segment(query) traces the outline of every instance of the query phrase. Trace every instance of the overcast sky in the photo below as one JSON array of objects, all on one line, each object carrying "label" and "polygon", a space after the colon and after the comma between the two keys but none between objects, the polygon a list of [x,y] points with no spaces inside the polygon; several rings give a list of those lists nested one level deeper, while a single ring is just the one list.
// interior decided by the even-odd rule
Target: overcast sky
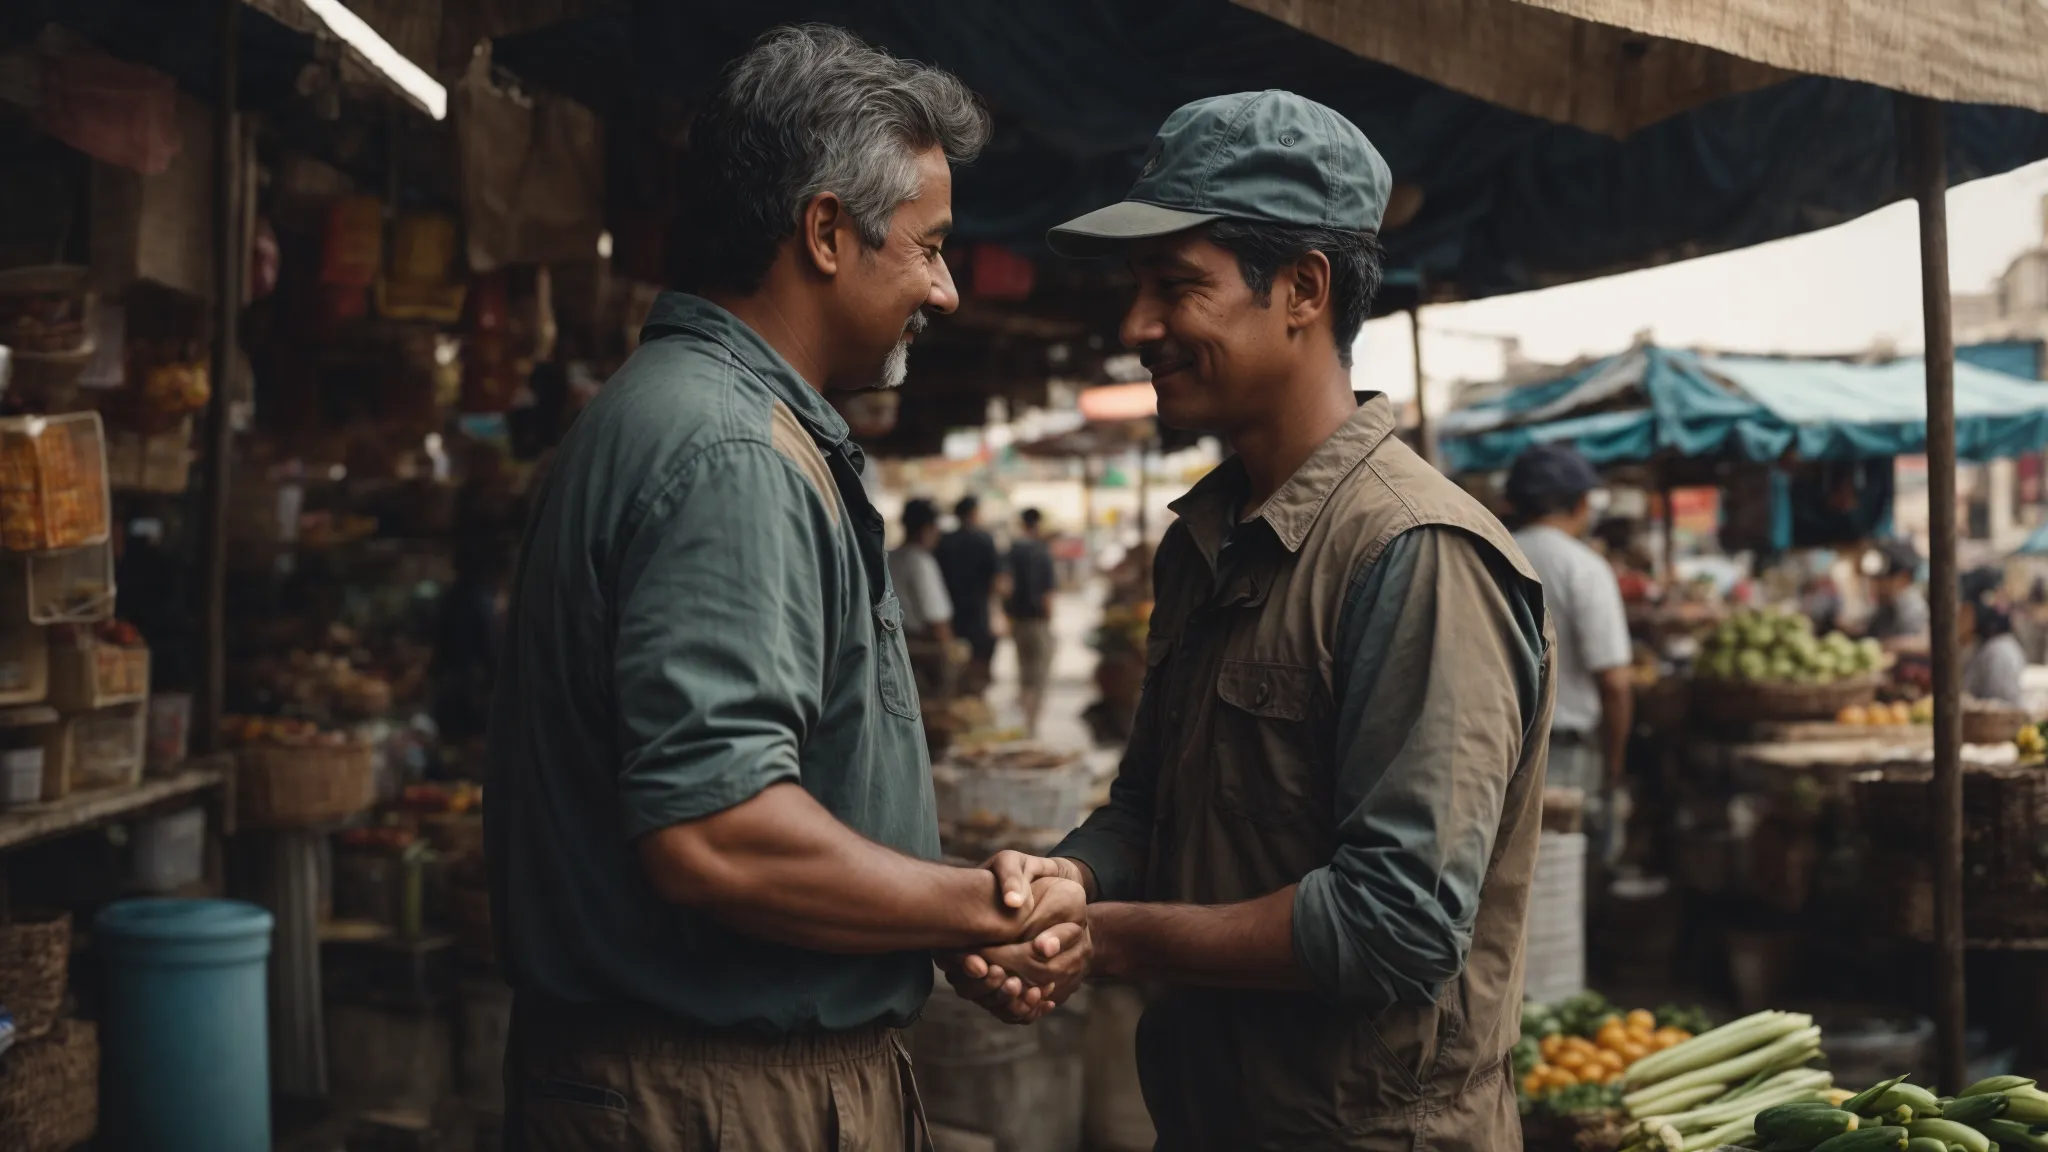
[{"label": "overcast sky", "polygon": [[[1916,208],[1907,200],[1835,228],[1743,250],[1538,292],[1423,310],[1423,354],[1434,400],[1441,409],[1439,389],[1458,379],[1491,379],[1502,370],[1499,344],[1479,334],[1512,335],[1537,360],[1563,362],[1582,354],[1605,354],[1626,348],[1636,333],[1649,328],[1660,343],[1759,352],[1842,352],[1859,350],[1883,337],[1910,351],[1922,346]],[[2017,254],[2040,242],[2043,231],[2042,197],[2048,193],[2048,161],[1958,187],[1949,194],[1951,284],[1954,291],[1983,291]],[[1408,319],[1398,315],[1366,325],[1354,360],[1358,386],[1405,398],[1414,392]]]}]

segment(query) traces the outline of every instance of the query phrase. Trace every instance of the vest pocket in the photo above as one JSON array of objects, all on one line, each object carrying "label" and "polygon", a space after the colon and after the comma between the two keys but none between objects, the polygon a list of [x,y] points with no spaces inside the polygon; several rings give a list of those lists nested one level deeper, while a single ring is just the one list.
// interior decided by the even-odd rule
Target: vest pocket
[{"label": "vest pocket", "polygon": [[1303,821],[1328,820],[1329,784],[1313,732],[1317,682],[1315,670],[1311,667],[1225,659],[1216,682],[1219,701],[1214,720],[1215,798],[1219,806],[1255,823],[1278,826],[1298,825]]},{"label": "vest pocket", "polygon": [[901,603],[895,595],[889,595],[874,607],[876,662],[880,698],[885,708],[896,715],[912,720],[920,719],[920,707],[903,632]]}]

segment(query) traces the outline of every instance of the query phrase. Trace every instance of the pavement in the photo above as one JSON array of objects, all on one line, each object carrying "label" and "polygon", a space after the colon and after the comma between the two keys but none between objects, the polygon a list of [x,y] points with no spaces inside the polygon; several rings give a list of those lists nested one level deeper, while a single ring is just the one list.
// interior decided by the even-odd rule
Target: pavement
[{"label": "pavement", "polygon": [[[1107,584],[1093,579],[1079,588],[1062,590],[1054,594],[1052,624],[1055,652],[1038,734],[1039,742],[1051,747],[1089,749],[1091,763],[1106,759],[1112,770],[1120,749],[1098,749],[1082,713],[1098,696],[1093,677],[1097,655],[1089,641],[1099,622]],[[1022,727],[1022,713],[1017,703],[1017,667],[1014,644],[1000,642],[991,667],[991,685],[986,696],[999,727]]]}]

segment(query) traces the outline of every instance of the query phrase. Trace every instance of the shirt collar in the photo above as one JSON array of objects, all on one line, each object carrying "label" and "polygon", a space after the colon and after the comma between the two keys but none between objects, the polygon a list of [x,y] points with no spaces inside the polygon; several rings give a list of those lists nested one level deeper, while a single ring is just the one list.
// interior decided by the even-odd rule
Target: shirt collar
[{"label": "shirt collar", "polygon": [[672,291],[659,294],[642,329],[642,342],[676,331],[686,331],[721,345],[768,386],[777,398],[787,405],[821,444],[835,447],[847,441],[851,430],[840,413],[771,346],[747,324],[719,305],[696,295]]},{"label": "shirt collar", "polygon": [[[1298,551],[1337,486],[1394,430],[1393,406],[1384,394],[1370,394],[1354,415],[1341,425],[1250,518],[1265,520],[1281,544],[1291,552]],[[1212,563],[1232,525],[1235,511],[1245,496],[1248,482],[1240,461],[1233,455],[1169,506],[1182,520]]]}]

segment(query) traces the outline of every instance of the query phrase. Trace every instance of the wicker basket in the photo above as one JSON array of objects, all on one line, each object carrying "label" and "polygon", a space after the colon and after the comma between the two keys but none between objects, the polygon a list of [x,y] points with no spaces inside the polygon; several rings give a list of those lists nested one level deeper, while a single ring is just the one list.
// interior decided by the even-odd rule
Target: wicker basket
[{"label": "wicker basket", "polygon": [[67,988],[67,972],[73,924],[68,911],[22,911],[9,923],[0,923],[0,1002],[13,1014],[19,1037],[31,1040],[49,1031],[58,1020]]},{"label": "wicker basket", "polygon": [[0,1062],[0,1147],[13,1152],[64,1152],[91,1140],[98,1125],[99,1044],[93,1023],[64,1019],[44,1038],[15,1045]]},{"label": "wicker basket", "polygon": [[292,827],[330,823],[350,817],[370,807],[375,801],[375,749],[369,744],[298,746],[255,746],[237,752],[238,772],[236,787],[239,821],[246,827]]},{"label": "wicker basket", "polygon": [[2022,727],[2032,722],[2032,717],[2024,708],[1972,700],[1961,712],[1961,739],[1965,744],[1998,745],[2011,742]]},{"label": "wicker basket", "polygon": [[1789,684],[1702,680],[1694,680],[1692,708],[1698,718],[1713,724],[1742,724],[1763,722],[1831,719],[1850,705],[1866,705],[1874,700],[1879,681],[1874,675],[1840,680],[1829,684]]}]

